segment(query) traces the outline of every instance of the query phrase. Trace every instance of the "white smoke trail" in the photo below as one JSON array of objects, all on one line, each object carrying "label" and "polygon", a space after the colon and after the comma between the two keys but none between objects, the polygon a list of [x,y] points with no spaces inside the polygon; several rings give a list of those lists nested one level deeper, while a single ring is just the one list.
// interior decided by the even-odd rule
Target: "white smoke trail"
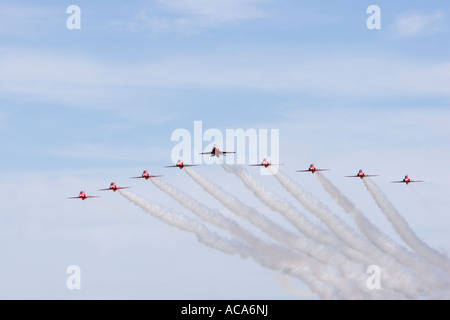
[{"label": "white smoke trail", "polygon": [[289,278],[282,274],[278,274],[276,278],[277,281],[286,291],[291,293],[301,298],[312,298],[316,295],[313,292],[302,290],[298,288],[293,285],[292,284]]},{"label": "white smoke trail", "polygon": [[243,240],[252,246],[256,245],[261,242],[259,239],[249,232],[241,227],[237,222],[224,216],[220,212],[211,209],[199,203],[183,192],[164,182],[156,179],[150,181],[162,191],[168,194],[168,195],[191,211],[203,220],[228,231],[233,235]]},{"label": "white smoke trail", "polygon": [[270,258],[264,255],[259,254],[252,249],[235,240],[230,240],[220,237],[216,234],[208,230],[204,225],[185,216],[168,211],[155,204],[149,202],[127,191],[119,190],[119,193],[131,202],[140,207],[145,211],[169,224],[174,226],[184,231],[195,233],[200,241],[210,247],[221,251],[228,254],[237,254],[244,258],[251,256],[262,265],[274,270],[284,270],[289,274],[295,276],[303,281],[315,292],[323,299],[331,299],[341,297],[336,295],[336,291],[334,287],[318,279],[312,275],[314,273],[309,266],[305,263],[306,259],[300,261],[298,260],[287,262]]},{"label": "white smoke trail", "polygon": [[[360,264],[356,266],[340,254],[334,249],[329,248],[304,238],[280,226],[258,212],[244,204],[233,196],[225,192],[219,187],[195,171],[185,167],[185,172],[207,192],[222,203],[226,207],[236,214],[245,218],[251,223],[276,240],[298,250],[307,254],[321,262],[340,267],[344,275],[349,281],[353,281],[360,286],[365,283],[366,279],[362,273]],[[384,291],[384,299],[399,299],[403,298],[405,293],[386,288]],[[371,263],[365,260],[363,255],[358,255],[359,260],[364,260],[366,266]],[[410,292],[406,292],[407,296],[411,296]],[[370,294],[376,294],[376,292],[371,291]]]},{"label": "white smoke trail", "polygon": [[305,191],[301,187],[279,171],[273,174],[285,189],[290,193],[309,211],[315,215],[329,227],[334,233],[337,236],[349,246],[367,256],[371,261],[375,261],[377,265],[383,266],[385,270],[384,274],[390,276],[388,282],[394,288],[403,292],[412,298],[418,298],[427,293],[426,287],[424,287],[423,283],[409,273],[405,272],[404,265],[400,264],[394,259],[382,251],[353,230],[342,220],[324,205],[314,199]]},{"label": "white smoke trail", "polygon": [[[335,275],[333,270],[322,264],[314,260],[308,259],[303,254],[301,255],[297,252],[293,252],[282,246],[267,242],[255,236],[250,232],[243,228],[235,221],[222,215],[221,213],[211,209],[193,199],[183,192],[166,183],[156,179],[150,180],[161,190],[169,195],[175,200],[184,206],[205,221],[213,224],[218,227],[226,230],[231,234],[242,240],[264,256],[264,260],[272,258],[286,264],[288,268],[298,268],[297,264],[290,263],[289,261],[305,261],[302,263],[307,263],[310,270],[318,279],[338,287],[346,295],[342,297],[353,299],[356,298],[362,298],[361,294],[347,282],[343,281],[341,277]],[[273,261],[269,262],[265,260],[265,265],[274,265]],[[284,265],[282,269],[287,269]]]},{"label": "white smoke trail", "polygon": [[300,186],[296,184],[286,176],[279,171],[273,175],[288,192],[292,194],[306,209],[315,215],[329,227],[334,233],[338,237],[354,249],[364,253],[373,249],[371,245],[354,230],[330,210],[307,194]]},{"label": "white smoke trail", "polygon": [[375,183],[369,179],[363,179],[365,185],[380,209],[383,212],[402,239],[409,247],[433,264],[449,273],[450,271],[450,258],[431,247],[420,239],[411,228],[405,219],[400,214],[397,210]]},{"label": "white smoke trail", "polygon": [[[241,168],[237,169],[231,167],[225,164],[221,164],[226,172],[232,173],[239,177],[247,188],[254,193],[254,195],[271,209],[280,213],[298,229],[301,233],[315,241],[341,251],[349,258],[355,261],[368,263],[360,253],[341,244],[340,239],[326,231],[322,228],[312,223],[300,212],[291,205],[284,201],[279,200],[260,183],[254,179],[251,175]],[[339,266],[342,266],[342,258]]]},{"label": "white smoke trail", "polygon": [[413,269],[414,269],[416,275],[424,279],[428,283],[433,286],[448,288],[449,286],[448,282],[443,281],[442,275],[436,275],[436,271],[427,263],[405,248],[396,243],[380,230],[357,208],[353,202],[340,192],[338,188],[331,183],[325,176],[317,172],[316,176],[323,187],[336,202],[340,205],[343,210],[352,216],[355,222],[363,234],[376,245],[385,252],[389,254],[402,263]]},{"label": "white smoke trail", "polygon": [[222,166],[226,172],[232,173],[239,177],[246,187],[253,192],[255,196],[271,209],[280,213],[305,236],[328,245],[332,245],[336,243],[338,239],[322,228],[309,220],[299,211],[296,209],[286,201],[281,201],[278,199],[271,193],[260,183],[253,178],[250,174],[241,168],[236,169],[222,163]]},{"label": "white smoke trail", "polygon": [[147,212],[169,224],[182,230],[194,233],[198,236],[199,241],[213,248],[228,254],[237,254],[244,258],[250,257],[250,248],[237,241],[225,239],[212,232],[202,224],[183,215],[170,212],[155,204],[146,201],[134,194],[123,190],[119,190],[119,193],[131,202],[140,207]]},{"label": "white smoke trail", "polygon": [[[222,203],[223,205],[236,214],[248,220],[249,222],[263,231],[274,239],[280,242],[304,252],[312,253],[309,241],[302,237],[280,226],[254,209],[249,207],[233,196],[229,194],[194,170],[188,169],[184,171],[207,192]],[[319,249],[326,250],[328,254],[331,252],[322,246],[321,248],[316,248],[320,251]]]}]

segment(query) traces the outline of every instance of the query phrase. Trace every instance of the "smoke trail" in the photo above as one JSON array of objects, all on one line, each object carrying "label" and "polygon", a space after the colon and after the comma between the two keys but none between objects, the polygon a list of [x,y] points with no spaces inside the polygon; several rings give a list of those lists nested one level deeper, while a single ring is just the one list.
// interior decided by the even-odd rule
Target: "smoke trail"
[{"label": "smoke trail", "polygon": [[183,192],[166,183],[156,179],[152,179],[151,182],[161,190],[170,196],[205,221],[228,231],[233,235],[238,237],[253,246],[258,244],[260,240],[244,229],[235,221],[224,216],[220,212],[211,209],[199,203]]},{"label": "smoke trail", "polygon": [[391,257],[372,244],[355,232],[342,220],[322,204],[316,201],[309,195],[302,188],[279,171],[273,174],[285,189],[290,193],[309,211],[315,215],[320,219],[341,239],[351,247],[365,255],[378,265],[384,266],[387,270],[393,272],[389,284],[414,298],[427,293],[427,288],[409,273],[405,272],[404,267]]},{"label": "smoke trail", "polygon": [[334,233],[338,237],[353,248],[363,253],[372,250],[372,246],[363,238],[353,230],[342,220],[330,210],[320,203],[317,202],[296,184],[279,171],[273,175],[289,193],[291,193],[306,209],[315,215],[329,227]]},{"label": "smoke trail", "polygon": [[337,239],[328,232],[321,228],[320,226],[316,225],[303,216],[303,214],[294,208],[285,201],[280,201],[261,184],[254,179],[251,175],[241,168],[237,169],[231,167],[223,163],[222,166],[226,172],[232,173],[239,177],[246,187],[252,191],[258,199],[259,199],[271,209],[280,213],[302,233],[306,236],[329,245],[336,243]]},{"label": "smoke trail", "polygon": [[221,251],[228,254],[237,254],[244,258],[251,256],[258,262],[264,266],[274,270],[284,270],[289,274],[295,276],[303,281],[315,292],[323,299],[331,299],[336,297],[336,291],[334,287],[312,276],[313,272],[309,266],[304,262],[307,260],[285,262],[280,260],[270,259],[266,256],[259,254],[252,249],[243,245],[239,241],[229,240],[222,238],[208,230],[205,226],[180,214],[175,214],[166,210],[155,204],[146,201],[136,195],[119,189],[119,193],[131,202],[140,207],[145,211],[169,224],[174,226],[182,230],[195,233],[200,241],[210,247]]},{"label": "smoke trail", "polygon": [[225,239],[210,231],[203,225],[181,214],[175,214],[166,210],[155,204],[150,203],[131,193],[123,190],[119,190],[119,193],[131,202],[140,207],[145,211],[169,224],[178,228],[184,231],[195,233],[200,241],[208,246],[228,254],[237,254],[246,259],[250,254],[250,249],[237,241]]},{"label": "smoke trail", "polygon": [[302,290],[292,285],[289,278],[282,274],[278,274],[276,278],[277,282],[288,292],[293,294],[301,298],[311,298],[315,296],[316,295],[311,292],[309,292],[305,290]]},{"label": "smoke trail", "polygon": [[410,227],[404,218],[399,213],[396,209],[379,188],[375,184],[372,180],[364,178],[363,180],[366,187],[381,210],[385,215],[403,240],[407,245],[434,265],[450,273],[450,261],[448,257],[428,245],[419,238]]},{"label": "smoke trail", "polygon": [[[207,192],[222,203],[223,205],[236,214],[247,219],[252,224],[276,240],[287,245],[297,249],[300,251],[314,254],[309,241],[302,237],[280,226],[260,213],[244,204],[238,199],[222,190],[221,188],[205,178],[195,171],[186,168],[185,172]],[[329,258],[330,250],[322,246],[316,248],[318,252],[322,250],[326,251],[327,258]]]},{"label": "smoke trail", "polygon": [[[211,209],[199,203],[181,191],[155,178],[152,182],[161,190],[169,195],[175,200],[184,206],[205,221],[213,224],[218,227],[226,230],[231,234],[244,241],[263,256],[278,260],[282,263],[285,261],[289,268],[296,268],[298,264],[289,263],[289,261],[306,261],[303,263],[308,263],[308,267],[317,278],[338,287],[344,293],[346,298],[362,298],[361,294],[347,282],[343,281],[341,277],[334,275],[334,271],[329,269],[325,265],[310,259],[306,260],[306,256],[300,254],[292,251],[285,247],[267,242],[255,236],[250,232],[244,229],[235,221],[222,215],[221,213]],[[266,260],[265,265],[269,264]],[[271,261],[270,265],[274,264]]]},{"label": "smoke trail", "polygon": [[385,252],[389,254],[402,263],[415,270],[416,274],[433,286],[446,287],[448,288],[448,283],[443,281],[441,276],[436,276],[436,270],[432,270],[432,267],[421,259],[414,255],[405,248],[396,243],[380,230],[357,208],[353,202],[340,192],[338,188],[331,183],[325,176],[318,172],[317,171],[316,176],[323,187],[329,194],[339,205],[343,210],[352,216],[355,222],[363,234],[376,245]]},{"label": "smoke trail", "polygon": [[[315,242],[297,235],[273,222],[252,208],[249,207],[231,195],[222,190],[222,189],[195,171],[185,167],[185,172],[207,192],[222,203],[226,207],[236,214],[245,218],[251,223],[276,240],[289,246],[307,254],[321,262],[331,264],[329,265],[337,266],[343,270],[343,274],[350,280],[352,280],[359,285],[365,284],[366,279],[360,270],[360,265],[356,266],[351,264],[347,259],[333,249],[326,247]],[[389,298],[398,299],[403,298],[405,293],[396,291],[395,288],[399,284],[393,284],[394,290],[387,288],[383,291],[385,300]],[[369,260],[365,260],[364,255],[357,255],[356,262],[363,261],[366,266],[370,264]],[[407,291],[406,295],[410,297],[415,296]],[[372,291],[370,294],[377,293]]]}]

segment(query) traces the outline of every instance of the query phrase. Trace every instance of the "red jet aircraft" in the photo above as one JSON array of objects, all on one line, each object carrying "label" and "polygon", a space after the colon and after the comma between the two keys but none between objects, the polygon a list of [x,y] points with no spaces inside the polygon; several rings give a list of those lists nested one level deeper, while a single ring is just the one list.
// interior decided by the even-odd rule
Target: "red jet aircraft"
[{"label": "red jet aircraft", "polygon": [[86,195],[86,191],[80,191],[79,195],[75,197],[68,197],[68,199],[79,199],[84,200],[88,198],[97,198],[100,196],[92,196]]},{"label": "red jet aircraft", "polygon": [[164,166],[167,167],[177,167],[181,169],[184,167],[198,166],[196,165],[184,164],[184,163],[181,159],[177,161],[176,165],[168,166]]},{"label": "red jet aircraft", "polygon": [[118,187],[116,183],[117,182],[111,182],[110,186],[108,187],[110,188],[100,189],[98,190],[101,191],[106,191],[111,190],[115,192],[116,191],[120,189],[132,188],[130,187]]},{"label": "red jet aircraft", "polygon": [[208,154],[212,156],[220,157],[220,155],[224,155],[234,153],[236,152],[226,151],[221,151],[219,147],[216,145],[215,144],[210,152],[203,152],[199,154],[205,155]]},{"label": "red jet aircraft", "polygon": [[313,173],[317,171],[327,171],[331,169],[318,169],[313,165],[315,164],[311,164],[307,170],[299,170],[296,172],[309,172]]},{"label": "red jet aircraft", "polygon": [[406,185],[413,182],[425,182],[422,180],[412,180],[407,176],[409,175],[405,175],[404,179],[400,181],[391,181],[391,183],[405,183]]},{"label": "red jet aircraft", "polygon": [[276,164],[270,163],[266,158],[259,164],[252,164],[248,166],[264,166],[266,168],[272,165],[283,165],[281,164]]},{"label": "red jet aircraft", "polygon": [[358,177],[362,179],[362,178],[367,177],[371,177],[376,176],[378,175],[368,175],[364,173],[362,169],[360,170],[359,170],[358,174],[350,176],[345,176],[348,177]]},{"label": "red jet aircraft", "polygon": [[146,170],[144,170],[141,176],[134,177],[130,177],[130,179],[138,179],[142,178],[148,180],[150,178],[156,177],[160,177],[163,175],[150,175],[148,169]]}]

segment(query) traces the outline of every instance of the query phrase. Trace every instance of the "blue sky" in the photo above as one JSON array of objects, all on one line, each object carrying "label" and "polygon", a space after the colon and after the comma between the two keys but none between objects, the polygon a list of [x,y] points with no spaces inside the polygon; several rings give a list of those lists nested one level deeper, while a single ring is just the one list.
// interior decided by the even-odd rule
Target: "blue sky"
[{"label": "blue sky", "polygon": [[[201,121],[205,129],[278,129],[280,133],[280,156],[284,171],[294,179],[301,178],[294,172],[314,162],[333,169],[327,176],[395,239],[399,240],[361,184],[342,178],[362,168],[381,175],[377,182],[422,238],[436,247],[448,250],[450,221],[447,215],[449,185],[450,55],[450,7],[446,1],[376,1],[273,1],[269,0],[196,1],[160,1],[100,2],[3,1],[0,7],[0,155],[3,161],[0,169],[2,252],[8,262],[2,266],[0,294],[2,298],[201,298],[298,299],[281,285],[279,275],[248,261],[207,248],[191,236],[146,215],[117,194],[102,194],[101,201],[70,201],[65,198],[85,188],[93,194],[113,180],[132,185],[135,192],[179,212],[189,213],[151,184],[127,179],[147,168],[156,174],[165,174],[165,181],[189,191],[192,197],[227,212],[182,172],[162,167],[171,164],[172,132],[180,127],[192,131],[195,121]],[[273,215],[237,179],[216,166],[203,166],[198,169],[256,208]],[[80,264],[86,285],[79,293],[66,290],[64,269],[70,264]],[[312,176],[302,176],[301,181],[319,200],[340,211]],[[68,30],[66,8],[73,3],[81,8],[81,30]],[[374,3],[381,8],[381,30],[368,30],[366,8]],[[387,183],[408,173],[428,183],[405,188]],[[290,197],[269,176],[258,177],[282,197]],[[303,283],[293,283],[306,292]]]}]

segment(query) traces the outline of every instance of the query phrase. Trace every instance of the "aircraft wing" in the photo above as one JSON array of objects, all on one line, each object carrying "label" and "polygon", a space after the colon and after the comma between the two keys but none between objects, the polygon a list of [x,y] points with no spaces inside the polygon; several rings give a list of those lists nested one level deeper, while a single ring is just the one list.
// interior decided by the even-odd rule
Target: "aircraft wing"
[{"label": "aircraft wing", "polygon": [[144,179],[144,178],[146,179],[156,177],[161,177],[164,175],[150,175],[147,177],[140,176],[138,177],[130,177],[130,179]]},{"label": "aircraft wing", "polygon": [[83,197],[77,196],[75,197],[68,197],[68,199],[76,199],[91,198],[97,198],[101,196],[87,196]]},{"label": "aircraft wing", "polygon": [[262,164],[251,164],[248,166],[265,166]]},{"label": "aircraft wing", "polygon": [[[306,170],[298,170],[295,172],[309,172],[313,171],[308,169]],[[318,171],[317,169],[316,171]]]},{"label": "aircraft wing", "polygon": [[110,188],[107,188],[103,189],[98,189],[98,191],[104,191],[113,190]]},{"label": "aircraft wing", "polygon": [[[407,183],[418,182],[425,182],[422,180],[411,180]],[[405,183],[407,182],[402,180],[400,181],[391,181],[391,183]]]},{"label": "aircraft wing", "polygon": [[125,189],[130,188],[132,187],[118,187],[115,189]]},{"label": "aircraft wing", "polygon": [[[379,176],[377,175],[370,175],[364,174],[363,178],[366,177],[370,177]],[[355,177],[359,178],[362,176],[357,175],[353,175],[351,176],[344,176],[347,177]]]},{"label": "aircraft wing", "polygon": [[[197,166],[199,165],[189,164],[183,164],[182,167],[188,167]],[[168,168],[173,167],[179,167],[177,168],[181,167],[177,165],[174,165],[170,166],[164,166]]]}]

